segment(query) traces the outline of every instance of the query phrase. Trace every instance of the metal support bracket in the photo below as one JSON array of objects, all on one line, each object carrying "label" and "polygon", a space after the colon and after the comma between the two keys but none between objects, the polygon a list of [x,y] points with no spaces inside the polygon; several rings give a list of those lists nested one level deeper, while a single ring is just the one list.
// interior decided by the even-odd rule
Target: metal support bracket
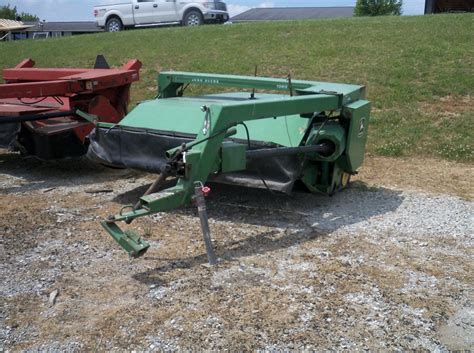
[{"label": "metal support bracket", "polygon": [[210,265],[213,266],[217,264],[217,259],[213,249],[210,233],[207,210],[204,194],[202,188],[202,184],[196,185],[194,190],[195,192],[195,199],[196,203],[201,224],[201,227],[206,248],[207,255],[208,259]]},{"label": "metal support bracket", "polygon": [[114,222],[109,222],[106,220],[101,222],[101,224],[104,228],[124,250],[133,258],[137,258],[143,256],[146,252],[150,246],[150,244],[142,239],[139,235],[132,231],[127,231],[123,232]]}]

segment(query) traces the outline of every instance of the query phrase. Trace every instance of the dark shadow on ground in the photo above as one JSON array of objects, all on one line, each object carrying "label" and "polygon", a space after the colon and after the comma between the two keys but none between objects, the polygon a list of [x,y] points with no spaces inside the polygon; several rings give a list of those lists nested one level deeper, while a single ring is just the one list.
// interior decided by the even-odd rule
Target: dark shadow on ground
[{"label": "dark shadow on ground", "polygon": [[[326,234],[322,234],[309,229],[287,235],[279,236],[279,232],[275,231],[271,231],[252,236],[242,240],[227,243],[225,248],[221,247],[214,249],[220,263],[236,261],[238,258],[245,257],[257,254],[264,255],[278,250],[283,249],[321,237],[326,236]],[[148,256],[147,260],[154,261],[168,261],[165,265],[140,273],[132,275],[134,279],[147,285],[154,284],[162,280],[160,275],[178,269],[188,269],[209,263],[206,253],[197,256],[180,259],[152,258]]]},{"label": "dark shadow on ground", "polygon": [[25,180],[24,185],[0,188],[0,193],[20,193],[65,186],[85,185],[126,178],[137,174],[137,171],[113,169],[91,162],[84,157],[75,159],[68,159],[57,161],[42,161],[33,157],[23,158],[17,153],[11,153],[4,150],[0,150],[0,173]]},{"label": "dark shadow on ground", "polygon": [[[334,231],[343,226],[363,221],[371,217],[396,210],[403,200],[402,192],[381,187],[369,187],[361,181],[351,183],[349,188],[332,196],[299,191],[290,195],[273,192],[263,189],[255,189],[215,183],[209,184],[212,190],[210,196],[206,199],[209,218],[218,221],[240,221],[247,224],[278,227],[297,226],[302,226],[301,222],[308,217],[325,220],[317,229]],[[143,185],[119,195],[112,201],[125,205],[134,205],[150,186]],[[188,205],[175,210],[170,213],[197,216],[197,211],[193,205]],[[172,186],[174,182],[170,181],[166,187]]]},{"label": "dark shadow on ground", "polygon": [[[230,221],[262,226],[275,227],[280,230],[270,231],[235,242],[228,242],[216,248],[217,255],[224,261],[232,261],[238,258],[257,254],[262,255],[310,241],[318,237],[323,237],[343,227],[352,225],[389,212],[395,211],[401,204],[404,198],[400,191],[383,188],[372,188],[360,182],[352,183],[350,188],[331,197],[298,192],[292,195],[272,194],[266,190],[254,189],[225,185],[211,185],[213,193],[207,200],[208,211],[210,219],[217,221]],[[147,258],[153,261],[170,261],[167,264],[134,276],[138,280],[145,283],[152,283],[162,273],[174,270],[190,268],[207,263],[206,253],[194,257],[181,259]],[[173,211],[173,213],[198,216],[193,206]],[[142,187],[128,193],[124,197],[127,201],[132,197],[139,197]]]}]

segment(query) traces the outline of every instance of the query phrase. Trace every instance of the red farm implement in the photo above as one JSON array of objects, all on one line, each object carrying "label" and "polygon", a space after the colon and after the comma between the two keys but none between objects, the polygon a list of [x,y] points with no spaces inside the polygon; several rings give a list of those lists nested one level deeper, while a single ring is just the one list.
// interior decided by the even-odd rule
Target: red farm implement
[{"label": "red farm implement", "polygon": [[3,77],[5,84],[0,84],[0,147],[13,149],[25,155],[31,155],[44,160],[50,160],[82,156],[87,152],[88,142],[87,138],[97,121],[113,123],[119,122],[127,113],[131,84],[139,79],[140,61],[132,59],[120,69],[111,69],[103,57],[98,55],[94,69],[62,68],[34,68],[35,62],[30,59],[25,60],[12,69],[3,69]]}]

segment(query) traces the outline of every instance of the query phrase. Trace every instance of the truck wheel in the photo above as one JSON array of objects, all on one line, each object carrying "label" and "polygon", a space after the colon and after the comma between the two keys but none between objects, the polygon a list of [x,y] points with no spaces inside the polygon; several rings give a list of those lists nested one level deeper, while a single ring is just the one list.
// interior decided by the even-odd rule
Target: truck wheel
[{"label": "truck wheel", "polygon": [[123,28],[123,26],[121,20],[115,17],[111,17],[113,18],[108,19],[106,25],[106,31],[109,32],[118,32],[122,30]]},{"label": "truck wheel", "polygon": [[198,26],[203,24],[203,17],[201,13],[199,11],[195,10],[191,10],[184,16],[183,23],[184,26]]}]

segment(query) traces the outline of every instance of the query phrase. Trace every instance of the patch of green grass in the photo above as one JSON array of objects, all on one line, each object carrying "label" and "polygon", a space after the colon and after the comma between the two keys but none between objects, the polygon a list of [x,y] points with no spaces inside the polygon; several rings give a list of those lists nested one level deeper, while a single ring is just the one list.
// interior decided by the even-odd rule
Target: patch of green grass
[{"label": "patch of green grass", "polygon": [[[164,28],[128,31],[116,34],[105,33],[37,41],[0,42],[0,68],[11,67],[28,56],[37,61],[39,67],[91,67],[96,54],[104,54],[112,65],[118,66],[131,58],[139,58],[144,64],[140,82],[134,85],[133,94],[134,102],[156,96],[156,72],[163,70],[193,71],[252,75],[257,64],[261,76],[284,77],[291,71],[293,78],[363,84],[367,86],[368,98],[374,105],[368,148],[369,152],[380,155],[399,156],[424,155],[471,162],[473,158],[474,94],[474,77],[473,14],[451,14],[431,16],[360,18],[253,24],[238,24],[227,26],[205,26],[197,28]],[[201,93],[202,87],[191,87],[188,93]]]}]

